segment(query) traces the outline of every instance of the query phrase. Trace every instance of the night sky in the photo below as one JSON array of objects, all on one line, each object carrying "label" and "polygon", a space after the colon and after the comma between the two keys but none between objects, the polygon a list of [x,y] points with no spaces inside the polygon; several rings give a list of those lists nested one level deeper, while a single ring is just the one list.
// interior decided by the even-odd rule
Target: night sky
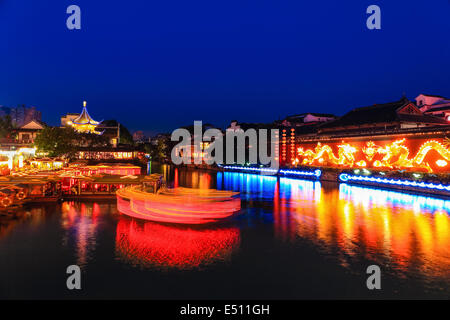
[{"label": "night sky", "polygon": [[[233,118],[243,122],[269,122],[289,115],[311,111],[341,115],[352,108],[397,100],[405,93],[411,100],[421,93],[450,96],[450,0],[340,1],[226,0],[189,1],[167,0],[94,1],[90,0],[0,0],[0,105],[13,106],[20,104],[33,105],[43,112],[43,121],[58,126],[61,114],[81,111],[82,100],[87,100],[89,113],[96,120],[117,119],[133,131],[141,129],[150,132],[170,131],[180,126],[193,124],[194,119],[225,127]],[[66,7],[72,4],[80,5],[82,15],[82,29],[74,31],[66,29]],[[381,6],[382,30],[367,30],[366,25],[366,8],[373,3]]]}]

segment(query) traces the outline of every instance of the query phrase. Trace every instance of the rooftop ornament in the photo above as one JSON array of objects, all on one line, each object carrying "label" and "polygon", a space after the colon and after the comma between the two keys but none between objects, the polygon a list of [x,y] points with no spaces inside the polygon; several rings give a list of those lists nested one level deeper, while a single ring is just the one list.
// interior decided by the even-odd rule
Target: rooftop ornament
[{"label": "rooftop ornament", "polygon": [[78,118],[74,119],[70,124],[77,132],[82,133],[91,133],[99,135],[103,134],[104,131],[101,132],[96,130],[97,127],[102,121],[99,122],[92,119],[89,114],[86,107],[86,101],[83,101],[83,108],[81,113]]}]

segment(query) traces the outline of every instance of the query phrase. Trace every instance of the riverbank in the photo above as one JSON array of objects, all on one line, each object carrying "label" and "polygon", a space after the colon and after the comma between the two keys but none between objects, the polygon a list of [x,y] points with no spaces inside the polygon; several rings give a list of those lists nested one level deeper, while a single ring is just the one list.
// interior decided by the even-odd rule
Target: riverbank
[{"label": "riverbank", "polygon": [[176,167],[207,172],[239,172],[266,175],[275,175],[279,177],[285,177],[332,182],[366,186],[417,194],[432,195],[444,198],[450,198],[450,193],[449,174],[442,174],[438,175],[434,174],[424,173],[405,172],[404,170],[390,171],[359,169],[350,170],[345,169],[313,167],[293,168],[282,168],[276,169],[272,168],[249,166],[225,165],[214,166],[198,165],[182,165]]}]

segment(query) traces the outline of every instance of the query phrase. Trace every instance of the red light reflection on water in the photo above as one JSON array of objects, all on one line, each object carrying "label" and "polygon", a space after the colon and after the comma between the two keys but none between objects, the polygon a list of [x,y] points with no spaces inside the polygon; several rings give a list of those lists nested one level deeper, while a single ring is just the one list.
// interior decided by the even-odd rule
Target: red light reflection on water
[{"label": "red light reflection on water", "polygon": [[122,260],[128,262],[134,266],[164,268],[190,269],[229,259],[233,251],[237,249],[240,243],[240,233],[239,229],[234,227],[214,229],[196,229],[165,225],[151,222],[140,222],[127,218],[121,218],[118,223],[116,231],[116,255]]},{"label": "red light reflection on water", "polygon": [[62,226],[66,233],[63,239],[63,243],[68,246],[74,245],[77,264],[82,267],[86,265],[92,256],[92,255],[97,243],[97,230],[101,213],[111,209],[109,205],[103,205],[96,203],[88,203],[64,202],[61,207],[62,215]]}]

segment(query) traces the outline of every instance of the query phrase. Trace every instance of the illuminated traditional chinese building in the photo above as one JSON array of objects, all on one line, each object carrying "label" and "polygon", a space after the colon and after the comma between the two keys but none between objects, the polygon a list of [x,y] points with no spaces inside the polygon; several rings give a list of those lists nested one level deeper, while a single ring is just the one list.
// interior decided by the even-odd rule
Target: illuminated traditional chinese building
[{"label": "illuminated traditional chinese building", "polygon": [[97,131],[97,127],[101,122],[96,121],[91,118],[87,110],[86,105],[86,101],[83,101],[83,107],[82,111],[77,118],[75,114],[68,114],[61,118],[61,123],[64,125],[72,126],[77,132],[84,133],[102,134],[104,132]]},{"label": "illuminated traditional chinese building", "polygon": [[[297,128],[282,130],[281,149],[281,165],[290,166],[312,166],[346,168],[368,168],[384,170],[401,170],[431,172],[450,172],[450,152],[448,136],[450,129],[449,123],[444,119],[425,114],[412,102],[405,98],[395,102],[354,109],[338,119],[318,126],[316,132],[306,132],[302,134]],[[294,131],[295,139],[291,139]]]},{"label": "illuminated traditional chinese building", "polygon": [[41,121],[34,119],[30,121],[21,126],[20,128],[16,129],[18,143],[23,144],[32,144],[39,133],[42,130],[46,127],[46,124]]}]

